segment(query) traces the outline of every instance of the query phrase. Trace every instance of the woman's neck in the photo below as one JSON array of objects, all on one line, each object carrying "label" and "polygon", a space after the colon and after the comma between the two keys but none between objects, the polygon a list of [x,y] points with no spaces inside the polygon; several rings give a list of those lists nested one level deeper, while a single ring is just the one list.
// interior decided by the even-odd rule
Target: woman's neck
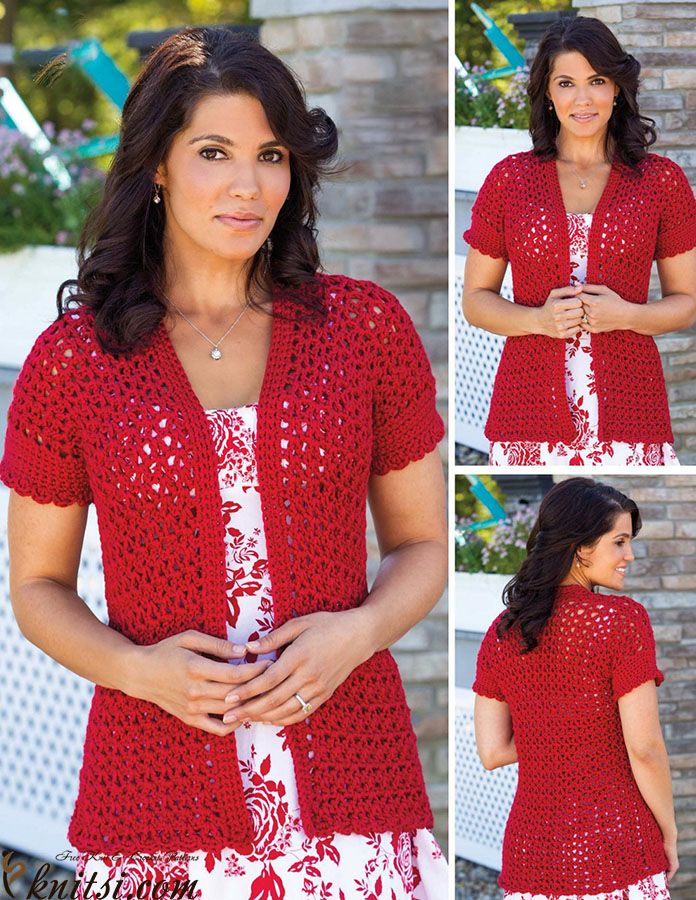
[{"label": "woman's neck", "polygon": [[557,153],[557,159],[570,164],[580,169],[588,169],[610,161],[605,146],[605,133],[589,138],[578,138],[570,134],[563,128],[558,136],[556,143]]}]

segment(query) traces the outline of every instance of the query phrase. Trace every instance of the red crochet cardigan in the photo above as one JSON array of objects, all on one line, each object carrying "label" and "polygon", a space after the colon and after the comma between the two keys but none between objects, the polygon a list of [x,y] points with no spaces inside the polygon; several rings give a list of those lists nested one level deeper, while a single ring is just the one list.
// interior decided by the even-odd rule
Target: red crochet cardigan
[{"label": "red crochet cardigan", "polygon": [[[619,161],[613,163],[608,182],[594,213],[589,237],[587,283],[606,284],[626,301],[646,304],[652,260],[686,252],[696,246],[696,199],[680,166],[666,157],[651,153],[634,170]],[[515,302],[527,306],[542,306],[551,290],[571,283],[568,226],[554,159],[545,161],[529,151],[508,156],[494,167],[485,180],[472,210],[472,225],[463,235],[471,246],[490,256],[510,260]],[[565,341],[541,335],[507,337],[497,373],[485,433],[490,441],[571,442],[576,435],[566,397],[564,369]],[[598,402],[598,433],[602,441],[664,442],[673,440],[664,377],[655,339],[625,330],[591,335]]]},{"label": "red crochet cardigan", "polygon": [[656,662],[654,637],[645,608],[629,597],[595,594],[578,585],[560,587],[554,610],[534,651],[521,655],[518,629],[514,628],[499,640],[495,632],[500,615],[489,629],[480,648],[473,691],[509,704],[519,762],[518,788],[505,831],[500,886],[507,890],[548,894],[594,894],[625,887],[643,878],[668,869],[659,826],[635,784],[623,738],[617,699],[648,680],[664,681]]},{"label": "red crochet cardigan", "polygon": [[[190,628],[224,638],[225,552],[215,454],[206,417],[161,322],[147,347],[121,360],[103,352],[96,341],[91,311],[71,310],[40,334],[15,384],[0,479],[21,494],[59,505],[95,503],[98,514],[110,626],[142,646]],[[281,289],[275,290],[271,345],[258,408],[257,460],[276,624],[318,610],[342,610],[359,605],[366,596],[366,498],[369,477],[402,468],[435,448],[445,429],[435,406],[435,385],[425,351],[408,315],[394,296],[373,283],[321,274],[326,317],[309,321]],[[78,796],[67,836],[80,851],[97,853],[249,849],[254,830],[244,800],[234,737],[218,737],[186,725],[154,704],[96,685],[88,721]],[[306,722],[286,729],[295,767],[303,825],[308,834],[401,831],[433,826],[403,686],[393,656],[385,649],[362,664]]]}]

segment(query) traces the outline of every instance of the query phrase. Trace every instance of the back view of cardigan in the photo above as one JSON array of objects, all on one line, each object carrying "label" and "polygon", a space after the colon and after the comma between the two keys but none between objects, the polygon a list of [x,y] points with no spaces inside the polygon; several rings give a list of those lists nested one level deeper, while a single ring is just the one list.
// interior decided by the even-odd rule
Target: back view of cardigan
[{"label": "back view of cardigan", "polygon": [[[615,160],[605,188],[594,212],[588,246],[587,284],[604,284],[629,302],[647,303],[652,260],[681,254],[696,246],[696,199],[683,171],[669,158],[651,153],[633,169]],[[470,246],[491,257],[508,259],[511,265],[515,302],[526,306],[541,307],[552,289],[570,285],[570,252],[566,214],[554,159],[544,160],[529,151],[506,157],[491,170],[478,195],[472,211],[472,224],[464,235]],[[565,340],[534,334],[507,337],[495,382],[485,434],[492,441],[572,442],[576,434],[566,399],[564,358]],[[591,334],[593,363],[596,375],[600,441],[673,442],[664,376],[656,343],[652,337],[625,330]]]},{"label": "back view of cardigan", "polygon": [[646,610],[630,597],[596,594],[579,585],[560,587],[553,612],[534,650],[521,655],[518,629],[514,628],[499,640],[495,631],[500,615],[489,629],[480,648],[473,691],[509,704],[519,762],[518,788],[505,831],[502,870],[498,883],[506,890],[550,894],[593,894],[621,887],[667,869],[660,828],[636,786],[623,738],[617,699],[650,679],[660,684],[664,678],[656,664],[654,639]]}]

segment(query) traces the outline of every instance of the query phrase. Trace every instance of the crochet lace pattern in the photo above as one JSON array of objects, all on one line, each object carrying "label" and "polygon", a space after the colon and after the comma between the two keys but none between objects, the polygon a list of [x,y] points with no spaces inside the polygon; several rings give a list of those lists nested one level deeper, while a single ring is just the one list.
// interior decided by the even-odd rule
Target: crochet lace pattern
[{"label": "crochet lace pattern", "polygon": [[[15,384],[0,475],[5,484],[43,504],[95,503],[98,514],[110,626],[141,646],[189,629],[225,637],[225,551],[214,448],[206,416],[161,322],[145,347],[119,360],[101,350],[95,337],[93,313],[79,307],[51,324],[37,339]],[[309,318],[281,287],[275,288],[271,344],[258,409],[258,470],[276,623],[319,610],[342,610],[358,606],[366,596],[366,501],[369,476],[402,468],[435,448],[445,430],[435,405],[435,384],[424,348],[407,313],[393,295],[371,282],[321,274],[326,315]],[[187,725],[154,704],[96,685],[88,721],[78,796],[67,836],[80,851],[98,853],[249,849],[253,828],[244,800],[234,741]],[[382,650],[356,669],[327,702],[300,724],[289,727],[287,739],[293,756],[304,828],[309,836],[339,832],[408,831],[433,825],[403,686],[392,654]]]},{"label": "crochet lace pattern", "polygon": [[579,585],[560,587],[553,610],[534,651],[521,655],[519,631],[515,626],[500,640],[495,632],[501,613],[486,633],[479,652],[474,692],[509,704],[519,762],[518,788],[505,831],[500,886],[507,890],[560,894],[592,894],[623,887],[667,868],[660,830],[633,777],[623,737],[617,699],[652,678],[661,685],[664,674],[657,668],[654,637],[646,610],[631,597],[596,594]]},{"label": "crochet lace pattern", "polygon": [[[669,158],[651,152],[635,170],[616,160],[594,214],[589,238],[587,284],[606,284],[626,301],[646,304],[652,259],[670,257],[696,247],[696,201],[684,172]],[[542,306],[552,289],[570,284],[570,256],[566,214],[554,159],[544,160],[529,151],[507,157],[490,170],[472,209],[472,225],[463,235],[470,246],[492,257],[510,260],[515,302],[527,306]],[[508,336],[497,372],[485,435],[492,441],[572,442],[575,435],[564,387],[564,340],[540,335]],[[673,439],[664,377],[657,347],[652,337],[625,330],[591,335],[599,409],[598,433],[601,441],[672,443]]]}]

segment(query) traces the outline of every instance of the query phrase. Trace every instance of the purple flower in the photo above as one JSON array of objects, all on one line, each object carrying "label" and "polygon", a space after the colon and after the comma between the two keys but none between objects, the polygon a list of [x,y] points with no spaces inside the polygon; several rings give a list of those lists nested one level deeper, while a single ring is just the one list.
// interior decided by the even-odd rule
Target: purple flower
[{"label": "purple flower", "polygon": [[69,237],[69,233],[63,230],[58,232],[55,236],[55,243],[62,246],[66,244]]}]

